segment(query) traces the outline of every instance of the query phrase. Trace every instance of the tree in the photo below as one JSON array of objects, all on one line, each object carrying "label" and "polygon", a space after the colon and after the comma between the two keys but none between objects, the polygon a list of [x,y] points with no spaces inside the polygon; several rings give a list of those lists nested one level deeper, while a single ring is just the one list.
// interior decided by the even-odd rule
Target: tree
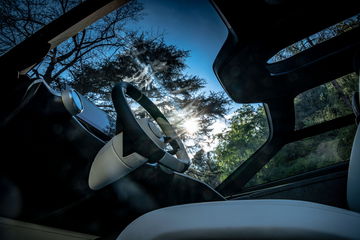
[{"label": "tree", "polygon": [[221,173],[218,180],[222,181],[236,169],[243,162],[249,158],[261,145],[265,143],[269,133],[269,130],[264,108],[260,105],[256,105],[244,104],[236,111],[230,121],[230,125],[228,131],[217,136],[219,143],[215,150],[216,163]]},{"label": "tree", "polygon": [[[187,67],[184,62],[189,53],[186,51],[178,49],[172,45],[166,45],[162,38],[148,38],[142,34],[138,36],[133,36],[127,50],[123,52],[119,52],[114,59],[109,60],[99,64],[91,64],[85,65],[77,71],[74,72],[74,79],[68,83],[83,94],[101,106],[106,111],[112,112],[112,104],[110,100],[110,95],[113,84],[120,81],[125,81],[133,83],[150,98],[171,118],[176,122],[191,114],[195,117],[201,117],[205,115],[209,118],[215,118],[224,115],[228,101],[221,94],[212,92],[208,95],[201,91],[205,85],[205,80],[195,76],[183,74],[183,70]],[[172,105],[178,110],[185,111],[187,116],[180,117],[180,113],[173,114],[174,109],[169,107]]]},{"label": "tree", "polygon": [[357,78],[355,73],[352,73],[327,83],[304,92],[297,96],[294,101],[295,107],[295,114],[296,124],[295,129],[300,129],[337,118],[352,113],[351,100],[353,92],[357,87]]},{"label": "tree", "polygon": [[216,186],[220,183],[219,178],[219,174],[221,174],[221,172],[218,165],[217,164],[212,152],[206,152],[202,149],[198,150],[200,151],[197,151],[192,159],[192,167],[190,168],[189,169],[187,173],[197,179],[201,180],[205,182],[211,186]]}]

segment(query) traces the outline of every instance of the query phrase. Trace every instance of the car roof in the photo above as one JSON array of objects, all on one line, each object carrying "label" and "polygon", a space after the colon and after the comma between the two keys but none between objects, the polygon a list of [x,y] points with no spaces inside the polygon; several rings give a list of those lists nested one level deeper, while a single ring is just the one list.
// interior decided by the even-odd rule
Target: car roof
[{"label": "car roof", "polygon": [[281,97],[293,97],[301,92],[342,76],[352,71],[351,65],[354,49],[359,47],[359,28],[347,32],[304,51],[285,60],[269,64],[268,60],[282,49],[343,20],[360,13],[360,1],[340,0],[333,1],[319,0],[320,1],[300,0],[287,1],[279,0],[250,0],[237,2],[236,6],[230,1],[213,0],[213,4],[222,17],[229,30],[228,38],[219,53],[214,64],[214,70],[221,83],[233,100],[240,103],[265,102]]}]

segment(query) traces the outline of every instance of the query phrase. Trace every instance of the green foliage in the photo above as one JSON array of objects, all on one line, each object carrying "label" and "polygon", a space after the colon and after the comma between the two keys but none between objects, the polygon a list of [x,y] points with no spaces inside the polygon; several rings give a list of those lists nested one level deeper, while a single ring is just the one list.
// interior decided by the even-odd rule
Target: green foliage
[{"label": "green foliage", "polygon": [[267,165],[263,168],[248,182],[247,187],[252,186],[280,179],[324,167],[343,161],[347,161],[349,158],[353,139],[355,131],[355,126],[353,125],[345,128],[338,129],[319,135],[288,144],[281,149],[270,161]]},{"label": "green foliage", "polygon": [[296,122],[295,129],[300,129],[337,118],[351,113],[351,97],[353,93],[357,88],[357,78],[355,73],[353,73],[309,90],[297,96],[294,101],[295,107],[295,116]]},{"label": "green foliage", "polygon": [[264,144],[268,136],[269,132],[266,115],[264,109],[261,105],[256,105],[244,104],[235,112],[233,117],[230,120],[230,125],[229,130],[224,133],[217,136],[219,143],[215,150],[215,158],[217,159],[216,163],[220,170],[219,180],[222,181],[237,168],[240,164],[250,157],[262,144]]},{"label": "green foliage", "polygon": [[187,172],[187,174],[196,178],[203,181],[212,186],[216,186],[220,183],[219,179],[220,169],[215,160],[212,152],[206,152],[202,149],[198,150],[200,151],[197,151],[192,159],[192,166]]}]

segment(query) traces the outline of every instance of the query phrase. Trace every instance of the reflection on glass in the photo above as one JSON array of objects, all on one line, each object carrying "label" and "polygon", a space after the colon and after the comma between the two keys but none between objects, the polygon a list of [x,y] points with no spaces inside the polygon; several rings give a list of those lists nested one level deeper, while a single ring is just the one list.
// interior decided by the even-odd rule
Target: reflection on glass
[{"label": "reflection on glass", "polygon": [[81,112],[83,109],[83,105],[81,100],[80,97],[76,91],[72,90],[71,93],[73,101],[74,104],[77,109]]}]

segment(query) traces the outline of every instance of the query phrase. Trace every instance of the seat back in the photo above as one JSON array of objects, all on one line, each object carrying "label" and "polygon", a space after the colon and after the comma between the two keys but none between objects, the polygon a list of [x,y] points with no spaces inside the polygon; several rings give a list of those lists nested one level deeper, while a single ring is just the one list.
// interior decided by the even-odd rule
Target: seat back
[{"label": "seat back", "polygon": [[[360,118],[359,114],[360,114],[360,104],[359,94],[355,94],[353,100],[353,104],[354,112],[356,116],[358,127],[357,125],[357,129],[352,148],[349,165],[348,177],[347,188],[347,200],[349,208],[354,211],[360,212],[360,127],[358,121]],[[358,65],[356,69],[360,69]],[[360,78],[359,81],[360,83]]]}]

